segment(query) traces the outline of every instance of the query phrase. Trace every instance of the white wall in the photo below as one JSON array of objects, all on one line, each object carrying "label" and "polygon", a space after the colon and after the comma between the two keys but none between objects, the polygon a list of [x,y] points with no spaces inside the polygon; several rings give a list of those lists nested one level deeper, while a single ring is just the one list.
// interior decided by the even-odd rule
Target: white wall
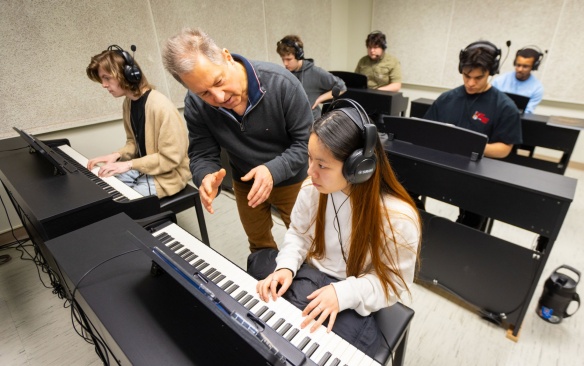
[{"label": "white wall", "polygon": [[[138,46],[136,58],[153,84],[181,108],[185,90],[163,70],[159,50],[165,39],[187,25],[202,27],[223,47],[252,58],[280,63],[275,47],[277,40],[289,33],[297,33],[304,39],[306,55],[315,58],[318,65],[326,69],[353,71],[358,59],[366,54],[364,40],[371,30],[382,30],[388,35],[389,51],[401,60],[404,71],[404,95],[413,100],[420,97],[436,98],[441,92],[462,83],[457,72],[458,52],[469,43],[480,38],[488,39],[502,46],[507,39],[513,40],[512,55],[519,46],[537,44],[550,51],[538,72],[548,92],[536,113],[584,118],[584,86],[578,73],[584,69],[584,23],[580,18],[584,11],[584,0],[535,0],[529,3],[517,0],[494,0],[479,2],[462,0],[303,0],[284,2],[277,0],[136,0],[118,1],[64,0],[60,1],[33,0],[29,1],[0,1],[0,139],[16,136],[11,126],[20,127],[43,138],[69,137],[74,148],[89,157],[111,152],[123,144],[124,137],[121,125],[121,100],[115,99],[86,77],[85,69],[91,57],[114,42],[127,49],[131,43]],[[584,163],[584,139],[581,135],[572,158],[574,162]],[[503,65],[503,71],[511,70],[511,56]],[[0,233],[9,229],[3,218],[0,222]],[[5,193],[0,189],[4,202],[8,203]]]},{"label": "white wall", "polygon": [[289,32],[299,34],[305,41],[305,54],[317,60],[319,65],[326,69],[330,67],[332,0],[297,0],[290,2],[271,0],[169,0],[165,1],[151,0],[63,0],[59,1],[31,0],[27,1],[0,1],[0,79],[0,138],[16,136],[11,126],[17,126],[31,133],[39,134],[112,121],[121,117],[121,100],[114,99],[86,76],[85,71],[91,57],[115,43],[128,50],[131,44],[137,45],[135,57],[150,82],[180,107],[183,103],[185,89],[163,69],[161,56],[161,48],[165,40],[186,26],[203,28],[220,46],[250,58],[281,63],[276,51],[276,42]]}]

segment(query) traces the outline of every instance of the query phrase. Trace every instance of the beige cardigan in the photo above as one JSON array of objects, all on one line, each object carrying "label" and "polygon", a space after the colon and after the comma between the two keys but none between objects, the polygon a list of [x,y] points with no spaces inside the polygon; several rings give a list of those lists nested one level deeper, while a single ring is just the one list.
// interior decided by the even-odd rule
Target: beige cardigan
[{"label": "beige cardigan", "polygon": [[131,126],[130,111],[131,100],[126,98],[123,105],[123,117],[127,140],[125,146],[118,150],[121,156],[120,160],[125,161],[132,160],[132,168],[142,173],[153,176],[158,197],[170,196],[182,190],[191,178],[188,154],[188,135],[185,122],[174,104],[165,96],[156,90],[151,90],[145,105],[145,137],[146,155],[139,158],[137,146]]}]

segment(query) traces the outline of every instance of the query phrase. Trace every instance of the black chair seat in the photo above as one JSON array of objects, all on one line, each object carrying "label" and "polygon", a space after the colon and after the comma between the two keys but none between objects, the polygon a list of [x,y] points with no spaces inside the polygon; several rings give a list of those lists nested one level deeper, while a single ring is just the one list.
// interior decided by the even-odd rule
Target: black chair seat
[{"label": "black chair seat", "polygon": [[389,307],[384,308],[374,313],[373,316],[377,323],[387,343],[384,342],[373,359],[385,365],[393,352],[394,355],[392,365],[403,365],[405,350],[407,343],[407,338],[410,324],[415,312],[408,307],[400,303],[397,303]]},{"label": "black chair seat", "polygon": [[185,188],[179,192],[171,196],[168,196],[160,199],[160,207],[162,212],[167,211],[171,211],[175,213],[178,213],[188,209],[194,206],[196,211],[197,218],[201,235],[201,241],[210,246],[210,243],[206,227],[202,205],[200,198],[198,189],[188,184],[187,184]]}]

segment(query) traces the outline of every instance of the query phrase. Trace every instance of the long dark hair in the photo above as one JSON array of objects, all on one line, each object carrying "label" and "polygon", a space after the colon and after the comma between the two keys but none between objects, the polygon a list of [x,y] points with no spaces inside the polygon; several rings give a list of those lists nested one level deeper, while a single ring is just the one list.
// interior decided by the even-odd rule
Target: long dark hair
[{"label": "long dark hair", "polygon": [[[399,292],[391,274],[398,278],[404,287],[409,288],[398,266],[399,258],[394,258],[389,249],[392,244],[394,248],[394,254],[398,252],[399,233],[395,232],[391,224],[390,215],[382,201],[384,196],[392,195],[409,204],[417,214],[417,209],[413,200],[398,180],[390,165],[378,135],[375,150],[377,158],[376,168],[371,178],[362,183],[351,185],[350,200],[352,207],[352,232],[349,253],[347,259],[347,276],[362,276],[373,270],[383,283],[385,295],[389,298],[389,289],[399,297]],[[343,111],[334,110],[314,122],[311,132],[330,150],[336,160],[345,161],[353,151],[364,147],[363,132]],[[321,194],[315,219],[315,237],[306,258],[321,259],[325,257],[325,240],[324,236],[325,216],[328,195]],[[387,235],[384,229],[386,221],[391,229],[391,235]],[[419,215],[411,218],[421,227]],[[368,258],[372,261],[367,267],[365,263]]]}]

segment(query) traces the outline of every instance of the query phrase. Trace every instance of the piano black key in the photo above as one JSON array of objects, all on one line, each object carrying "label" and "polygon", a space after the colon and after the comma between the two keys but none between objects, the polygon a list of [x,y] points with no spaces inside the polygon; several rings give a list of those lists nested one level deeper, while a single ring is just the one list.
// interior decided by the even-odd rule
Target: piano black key
[{"label": "piano black key", "polygon": [[313,343],[305,353],[308,356],[306,357],[311,357],[314,352],[318,349],[319,345],[318,343]]},{"label": "piano black key", "polygon": [[213,282],[217,284],[221,282],[226,276],[222,274],[221,275],[218,271],[219,275],[213,279]]},{"label": "piano black key", "polygon": [[285,338],[289,341],[291,341],[299,332],[300,331],[296,328],[293,328],[286,336]]},{"label": "piano black key", "polygon": [[[233,293],[239,288],[239,285],[235,283],[228,287],[230,288],[226,288],[228,289],[224,291],[231,295]],[[231,297],[233,297],[232,295]]]},{"label": "piano black key", "polygon": [[158,235],[156,236],[155,234],[155,238],[162,242],[166,239],[172,236],[164,232],[161,233],[157,233]]},{"label": "piano black key", "polygon": [[284,324],[285,320],[286,319],[281,318],[279,319],[273,324],[272,328],[277,331],[280,326]]},{"label": "piano black key", "polygon": [[301,350],[303,350],[306,346],[311,340],[311,338],[307,336],[299,343],[297,348]]},{"label": "piano black key", "polygon": [[184,261],[190,262],[198,257],[197,256],[197,255],[191,252],[189,255],[184,258],[186,260]]},{"label": "piano black key", "polygon": [[325,366],[326,362],[329,360],[332,355],[330,352],[326,352],[321,358],[319,362],[318,363],[319,366]]},{"label": "piano black key", "polygon": [[210,274],[212,274],[216,269],[213,267],[209,268],[205,273],[204,271],[204,275],[208,278]]},{"label": "piano black key", "polygon": [[171,244],[167,247],[170,249],[174,252],[177,250],[178,250],[184,246],[182,244],[178,242],[175,242]]},{"label": "piano black key", "polygon": [[337,358],[335,358],[329,366],[338,366],[340,364],[340,360]]},{"label": "piano black key", "polygon": [[209,280],[214,282],[213,279],[220,275],[220,272],[216,270],[214,271],[208,275],[207,276],[207,277]]},{"label": "piano black key", "polygon": [[164,244],[171,242],[175,240],[172,236],[168,235],[166,236],[158,239]]},{"label": "piano black key", "polygon": [[234,284],[226,290],[225,291],[226,293],[231,294],[239,288],[240,287],[236,284]]},{"label": "piano black key", "polygon": [[198,266],[203,263],[204,263],[204,261],[202,258],[196,261],[196,262],[191,265],[196,268]]},{"label": "piano black key", "polygon": [[188,262],[187,258],[192,256],[195,254],[191,252],[191,251],[187,249],[182,255],[179,255]]},{"label": "piano black key", "polygon": [[113,200],[118,201],[124,198],[125,197],[121,194],[116,192],[117,193],[114,193],[112,197],[113,197]]},{"label": "piano black key", "polygon": [[209,266],[209,264],[205,262],[201,264],[196,268],[196,269],[201,272],[202,271]]},{"label": "piano black key", "polygon": [[220,285],[221,289],[225,290],[234,283],[232,282],[234,281],[228,280],[226,283],[221,286]]},{"label": "piano black key", "polygon": [[283,335],[293,326],[289,323],[286,323],[279,331],[278,329],[278,333],[281,335]]},{"label": "piano black key", "polygon": [[177,255],[184,258],[183,256],[186,254],[187,254],[191,251],[188,250],[188,248],[183,248],[175,253],[177,254]]},{"label": "piano black key", "polygon": [[262,306],[261,308],[257,310],[255,314],[257,317],[261,317],[266,311],[267,309],[268,311],[268,307],[266,306]]},{"label": "piano black key", "polygon": [[156,238],[158,239],[162,237],[169,236],[169,234],[163,231],[159,231],[152,234],[152,235]]},{"label": "piano black key", "polygon": [[262,321],[267,322],[270,318],[271,320],[272,316],[276,313],[275,312],[271,310],[269,311],[265,314],[264,315],[261,319]]},{"label": "piano black key", "polygon": [[253,299],[252,301],[248,302],[245,306],[246,309],[250,310],[260,301],[257,299]]},{"label": "piano black key", "polygon": [[253,297],[253,296],[248,294],[243,298],[241,299],[240,303],[245,306]]},{"label": "piano black key", "polygon": [[246,295],[248,293],[245,291],[241,291],[241,292],[237,294],[237,295],[233,297],[236,301],[238,301]]}]

